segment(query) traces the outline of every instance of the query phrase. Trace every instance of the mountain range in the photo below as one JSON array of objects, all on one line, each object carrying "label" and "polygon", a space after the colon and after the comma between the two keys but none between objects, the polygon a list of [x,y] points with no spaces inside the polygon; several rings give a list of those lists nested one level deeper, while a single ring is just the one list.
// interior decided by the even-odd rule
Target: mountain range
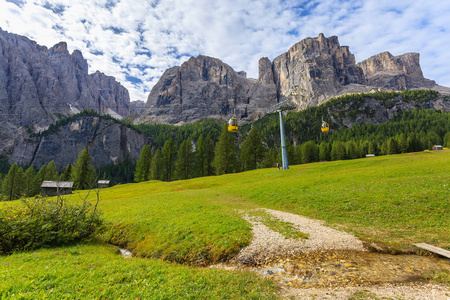
[{"label": "mountain range", "polygon": [[136,159],[143,144],[152,144],[145,137],[117,123],[98,120],[94,118],[77,120],[72,124],[68,124],[55,136],[35,136],[63,117],[89,109],[118,118],[133,118],[135,123],[144,122],[178,124],[192,122],[205,118],[227,119],[234,114],[241,122],[248,122],[262,117],[268,108],[284,100],[291,100],[299,110],[324,103],[331,98],[342,94],[383,90],[434,89],[444,94],[450,94],[450,89],[436,85],[435,81],[424,78],[420,65],[418,53],[409,53],[397,56],[384,52],[357,63],[348,46],[340,46],[337,36],[326,37],[322,34],[315,38],[307,38],[295,44],[287,51],[271,61],[266,57],[260,59],[258,79],[247,78],[244,71],[238,72],[219,59],[201,55],[192,57],[181,65],[166,70],[151,91],[145,104],[141,101],[131,102],[127,89],[113,78],[98,71],[89,74],[88,64],[79,50],[69,53],[66,42],[61,42],[48,49],[27,38],[0,29],[0,113],[2,117],[0,125],[0,153],[9,157],[11,162],[39,166],[53,159],[62,167],[76,159],[76,154],[85,147],[101,155],[96,155],[96,165],[102,165],[120,160],[126,156]]}]

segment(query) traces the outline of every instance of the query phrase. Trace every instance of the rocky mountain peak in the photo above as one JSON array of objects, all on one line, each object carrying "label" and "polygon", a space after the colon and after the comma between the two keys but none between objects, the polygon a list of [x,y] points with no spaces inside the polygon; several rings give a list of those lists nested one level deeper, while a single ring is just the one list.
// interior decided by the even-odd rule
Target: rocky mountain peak
[{"label": "rocky mountain peak", "polygon": [[419,88],[430,88],[434,86],[436,82],[424,78],[423,75],[420,64],[420,53],[408,53],[398,56],[394,56],[390,53],[386,51],[371,57],[357,64],[362,70],[365,77],[365,84],[387,88],[402,89]]}]

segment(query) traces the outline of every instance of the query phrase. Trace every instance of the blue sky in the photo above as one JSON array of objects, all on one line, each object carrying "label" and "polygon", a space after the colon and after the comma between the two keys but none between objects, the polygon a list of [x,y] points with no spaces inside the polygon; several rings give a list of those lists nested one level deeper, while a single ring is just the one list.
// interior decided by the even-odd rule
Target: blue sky
[{"label": "blue sky", "polygon": [[4,30],[29,37],[48,48],[61,41],[67,41],[70,52],[79,48],[88,61],[91,74],[97,70],[114,77],[128,89],[132,100],[146,100],[152,87],[167,68],[181,64],[191,56],[206,55],[218,58],[238,71],[245,70],[249,77],[257,78],[258,60],[265,56],[272,60],[300,40],[307,37],[317,37],[320,32],[327,37],[334,35],[339,37],[340,44],[349,46],[357,62],[384,51],[397,55],[409,52],[420,52],[421,64],[425,77],[435,80],[439,85],[450,86],[450,1],[436,0],[400,0],[396,1],[388,0],[347,1],[329,0],[306,1],[248,0],[149,0],[0,0],[0,27]]}]

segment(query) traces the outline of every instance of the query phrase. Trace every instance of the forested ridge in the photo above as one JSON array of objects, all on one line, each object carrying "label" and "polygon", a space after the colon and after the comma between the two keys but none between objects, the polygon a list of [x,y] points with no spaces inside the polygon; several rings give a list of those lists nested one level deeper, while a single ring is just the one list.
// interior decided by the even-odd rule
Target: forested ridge
[{"label": "forested ridge", "polygon": [[[421,151],[436,145],[450,146],[450,113],[436,110],[422,108],[421,104],[432,101],[440,96],[438,92],[427,90],[415,90],[399,92],[381,92],[347,95],[335,98],[317,107],[312,107],[303,111],[285,113],[284,120],[287,142],[288,161],[290,165],[317,161],[351,159],[363,157],[367,154],[381,155]],[[208,119],[180,126],[161,124],[142,124],[134,125],[128,121],[120,121],[106,115],[100,117],[111,119],[136,130],[150,138],[151,144],[143,148],[140,159],[135,163],[127,158],[117,164],[100,167],[96,170],[98,179],[110,179],[112,184],[155,179],[168,181],[238,172],[272,166],[281,162],[280,147],[279,118],[278,113],[264,117],[252,123],[240,126],[238,133],[229,133],[224,121]],[[414,109],[400,111],[387,121],[379,124],[370,123],[375,113],[365,106],[368,100],[377,100],[382,107],[391,108],[399,102],[413,103]],[[40,135],[48,135],[79,117],[97,115],[92,111],[84,111],[79,114],[63,118]],[[10,167],[4,158],[0,160],[2,182],[11,182],[11,172],[26,175],[21,166]],[[52,178],[72,178],[66,174],[68,166],[65,171],[57,169]],[[330,124],[330,132],[322,133],[320,129],[322,118]],[[12,199],[11,188],[4,183],[1,191]],[[366,123],[355,122],[350,126],[346,126],[343,121],[365,119]],[[28,168],[28,176],[39,176]],[[17,196],[25,193],[19,189],[13,193]],[[38,180],[48,180],[41,175]],[[443,101],[449,101],[448,97],[443,97]]]}]

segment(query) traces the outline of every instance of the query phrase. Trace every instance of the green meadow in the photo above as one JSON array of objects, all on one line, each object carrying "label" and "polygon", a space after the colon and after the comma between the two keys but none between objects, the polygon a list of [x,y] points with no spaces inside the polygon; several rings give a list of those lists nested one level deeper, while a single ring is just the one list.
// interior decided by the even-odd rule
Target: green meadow
[{"label": "green meadow", "polygon": [[[252,274],[211,269],[206,266],[231,258],[251,241],[251,226],[241,217],[243,213],[255,214],[254,209],[263,207],[285,211],[324,221],[329,226],[355,234],[368,246],[392,253],[420,252],[412,243],[425,242],[450,250],[450,150],[436,152],[425,152],[367,158],[347,161],[324,162],[292,166],[289,170],[263,169],[248,172],[170,182],[151,181],[135,184],[119,185],[100,191],[100,206],[106,225],[95,240],[88,243],[59,248],[15,253],[8,256],[0,256],[0,295],[4,298],[30,299],[43,298],[73,299],[79,297],[79,293],[86,293],[86,298],[197,299],[272,299],[276,290],[275,285]],[[110,245],[126,247],[136,256],[132,259],[124,259],[118,253],[118,248]],[[80,191],[69,197],[69,201],[78,201],[87,191]],[[0,205],[13,205],[16,203],[5,203]],[[256,213],[260,217],[264,218],[264,214]],[[283,223],[280,228],[288,228]]]}]

